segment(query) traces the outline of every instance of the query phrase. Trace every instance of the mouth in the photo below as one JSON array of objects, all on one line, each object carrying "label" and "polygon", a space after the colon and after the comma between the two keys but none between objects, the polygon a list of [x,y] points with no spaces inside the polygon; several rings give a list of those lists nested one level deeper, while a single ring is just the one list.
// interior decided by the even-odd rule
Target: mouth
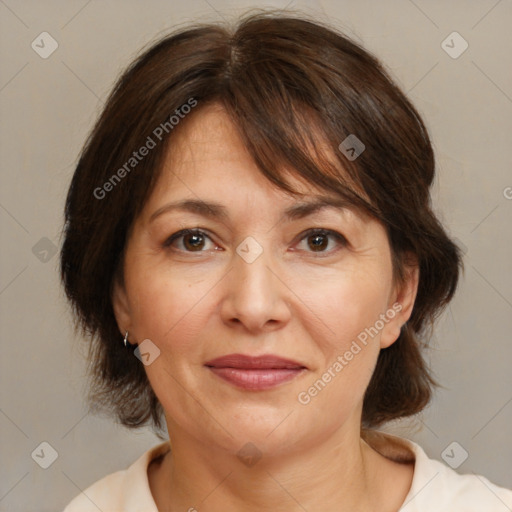
[{"label": "mouth", "polygon": [[241,354],[229,354],[206,362],[205,366],[217,376],[222,379],[240,388],[248,390],[262,390],[269,389],[284,383],[293,379],[307,370],[307,367],[296,361],[273,355],[266,355],[254,357]]}]

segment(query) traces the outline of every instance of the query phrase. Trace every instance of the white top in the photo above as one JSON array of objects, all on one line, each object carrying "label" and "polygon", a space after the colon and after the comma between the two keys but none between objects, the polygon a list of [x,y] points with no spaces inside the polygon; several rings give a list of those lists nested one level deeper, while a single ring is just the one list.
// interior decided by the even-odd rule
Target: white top
[{"label": "white top", "polygon": [[[412,441],[376,431],[374,439],[366,439],[368,443],[385,456],[394,460],[402,460],[415,461],[413,480],[411,488],[399,512],[512,512],[512,491],[493,484],[484,477],[473,474],[460,475],[443,463],[436,460],[429,459],[421,447]],[[165,442],[147,451],[127,469],[115,472],[97,481],[69,503],[64,512],[149,512],[159,512],[150,491],[147,470],[150,462],[170,449],[169,443]]]}]

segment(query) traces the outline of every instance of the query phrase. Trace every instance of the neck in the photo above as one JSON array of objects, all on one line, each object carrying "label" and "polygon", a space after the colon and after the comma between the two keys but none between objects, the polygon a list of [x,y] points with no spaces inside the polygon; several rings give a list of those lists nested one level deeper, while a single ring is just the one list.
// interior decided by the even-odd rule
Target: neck
[{"label": "neck", "polygon": [[[158,470],[151,487],[159,510],[171,512],[182,510],[191,511],[205,509],[212,512],[254,512],[264,510],[272,510],[278,512],[300,512],[320,509],[325,512],[335,512],[386,510],[398,510],[410,485],[399,489],[396,498],[391,498],[386,482],[384,466],[396,464],[379,455],[360,439],[359,429],[340,428],[328,438],[309,442],[309,446],[291,447],[288,453],[263,453],[261,458],[252,465],[243,464],[237,455],[219,447],[206,446],[173,424],[171,439],[173,448],[165,457]],[[383,505],[383,500],[393,502],[389,509]]]}]

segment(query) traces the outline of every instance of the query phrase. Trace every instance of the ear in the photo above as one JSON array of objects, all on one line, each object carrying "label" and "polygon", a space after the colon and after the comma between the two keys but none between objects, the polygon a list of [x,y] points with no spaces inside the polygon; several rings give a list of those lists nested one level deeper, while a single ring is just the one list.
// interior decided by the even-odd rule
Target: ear
[{"label": "ear", "polygon": [[118,327],[122,335],[124,336],[126,331],[130,331],[132,326],[131,313],[130,307],[125,288],[119,281],[119,279],[115,279],[112,294],[112,304]]},{"label": "ear", "polygon": [[381,348],[386,348],[393,344],[398,338],[401,332],[401,328],[408,320],[412,313],[417,293],[419,281],[419,267],[417,259],[415,255],[408,254],[405,260],[405,277],[404,281],[396,286],[391,295],[386,316],[390,318],[382,332],[380,342]]}]

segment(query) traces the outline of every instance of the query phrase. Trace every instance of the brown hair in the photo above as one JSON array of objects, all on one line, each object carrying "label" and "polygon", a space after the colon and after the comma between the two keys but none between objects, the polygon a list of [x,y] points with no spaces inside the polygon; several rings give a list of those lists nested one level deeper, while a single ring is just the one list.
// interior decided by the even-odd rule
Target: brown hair
[{"label": "brown hair", "polygon": [[[393,258],[393,270],[397,283],[404,278],[405,254],[414,253],[419,265],[419,288],[411,316],[396,342],[381,352],[364,400],[362,425],[370,427],[421,411],[430,400],[433,381],[421,354],[427,329],[454,294],[462,265],[460,250],[448,236],[432,211],[429,189],[434,179],[434,156],[428,133],[418,113],[375,58],[332,27],[297,16],[265,12],[246,16],[233,28],[221,24],[193,25],[165,37],[140,55],[120,77],[83,149],[70,186],[65,207],[65,235],[61,255],[61,277],[75,316],[75,325],[91,336],[89,362],[92,379],[90,401],[113,412],[124,425],[135,428],[150,422],[157,429],[162,429],[162,408],[149,383],[142,365],[123,344],[112,308],[111,293],[117,275],[122,283],[123,252],[132,226],[158,179],[167,147],[179,126],[170,117],[188,111],[181,107],[196,103],[195,112],[211,102],[221,103],[237,127],[245,145],[264,176],[281,189],[295,193],[284,178],[282,169],[286,168],[309,183],[345,198],[349,203],[378,219],[386,228]],[[357,158],[338,148],[348,135],[355,135],[366,147]],[[162,140],[142,158],[132,162],[133,152],[155,137],[157,126]],[[319,149],[319,133],[325,149]]]}]

